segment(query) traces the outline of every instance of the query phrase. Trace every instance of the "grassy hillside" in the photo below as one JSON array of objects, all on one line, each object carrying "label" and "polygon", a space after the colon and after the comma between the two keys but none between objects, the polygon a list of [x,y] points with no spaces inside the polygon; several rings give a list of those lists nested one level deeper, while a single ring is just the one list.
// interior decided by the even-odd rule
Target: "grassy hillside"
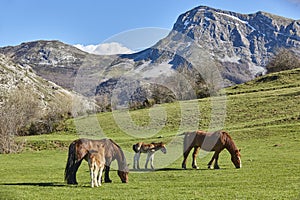
[{"label": "grassy hillside", "polygon": [[[34,136],[23,138],[27,140],[27,150],[20,154],[0,155],[0,198],[5,199],[93,199],[97,198],[106,199],[156,199],[161,198],[170,199],[299,199],[300,178],[299,174],[300,162],[299,140],[300,122],[300,69],[272,74],[258,78],[250,82],[232,87],[224,90],[225,95],[218,97],[163,105],[150,109],[131,111],[129,115],[123,112],[106,113],[84,117],[68,121],[67,131],[48,135]],[[65,185],[63,181],[63,174],[67,156],[67,147],[70,142],[79,137],[88,137],[92,138],[109,137],[115,140],[124,149],[128,163],[132,164],[132,144],[142,140],[147,142],[158,141],[164,141],[168,143],[168,151],[167,155],[157,152],[155,161],[156,171],[130,172],[130,184],[122,184],[114,171],[111,175],[114,182],[110,184],[105,184],[100,188],[89,189],[89,175],[87,163],[83,162],[78,173],[79,186],[74,187]],[[234,168],[227,151],[221,152],[219,163],[221,170],[207,170],[206,165],[212,156],[211,152],[208,156],[201,155],[198,159],[199,170],[180,170],[182,158],[181,154],[182,148],[179,144],[177,149],[171,148],[171,144],[179,143],[183,138],[174,136],[184,130],[202,129],[207,130],[218,128],[212,124],[221,125],[232,136],[238,147],[242,149],[242,159],[243,167],[238,170]],[[163,165],[174,152],[178,153],[173,161]],[[145,157],[142,157],[141,166],[145,165]],[[188,158],[188,167],[191,168],[191,158]],[[134,127],[138,127],[139,131],[135,131]],[[158,130],[152,133],[153,128]]]},{"label": "grassy hillside", "polygon": [[[251,137],[258,138],[275,134],[265,130],[272,128],[277,128],[298,127],[300,116],[300,69],[271,74],[258,78],[250,82],[228,88],[221,92],[223,94],[218,97],[167,104],[160,105],[154,108],[127,112],[121,112],[105,113],[73,119],[67,122],[67,128],[66,132],[55,133],[50,135],[27,137],[28,143],[39,141],[49,141],[53,140],[69,142],[75,138],[82,137],[90,137],[94,138],[105,137],[109,137],[120,143],[126,144],[139,138],[142,140],[150,141],[170,138],[184,130],[193,130],[194,123],[198,121],[197,128],[205,130],[214,129],[211,124],[213,120],[221,120],[216,125],[224,125],[221,128],[226,130],[235,136],[242,139]],[[158,127],[162,129],[156,133],[150,136],[144,132],[148,128],[151,133],[150,128],[156,129]],[[131,133],[128,131],[134,129],[134,125],[139,127],[140,131]],[[184,122],[184,128],[180,127]],[[151,121],[152,117],[155,123]],[[132,121],[131,125],[128,121]],[[224,122],[221,121],[224,117]]]}]

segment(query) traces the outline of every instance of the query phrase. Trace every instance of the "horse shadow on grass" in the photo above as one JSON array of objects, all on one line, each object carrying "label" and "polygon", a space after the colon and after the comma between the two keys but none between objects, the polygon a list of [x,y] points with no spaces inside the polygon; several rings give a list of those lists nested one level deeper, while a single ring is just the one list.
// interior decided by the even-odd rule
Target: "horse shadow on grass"
[{"label": "horse shadow on grass", "polygon": [[203,168],[198,169],[190,168],[185,169],[179,168],[159,168],[161,169],[156,169],[151,171],[201,171],[212,170],[212,171],[216,170],[220,171],[218,170],[225,170],[226,168],[215,169]]},{"label": "horse shadow on grass", "polygon": [[[200,171],[213,170],[215,169],[203,168],[199,169],[189,168],[185,169],[179,168],[167,168],[169,167],[165,168],[151,169],[130,169],[130,172],[149,172],[164,171],[191,171]],[[227,168],[222,168],[220,169],[216,169],[219,170],[223,170]]]},{"label": "horse shadow on grass", "polygon": [[130,172],[149,172],[164,171],[183,171],[183,169],[179,168],[159,168],[155,169],[130,169]]},{"label": "horse shadow on grass", "polygon": [[76,184],[74,185],[65,184],[61,182],[35,182],[37,183],[31,182],[26,183],[22,182],[24,183],[0,183],[0,185],[9,186],[29,186],[46,187],[77,187],[90,188],[90,184],[88,183],[83,183],[79,185]]},{"label": "horse shadow on grass", "polygon": [[64,187],[68,185],[62,183],[48,182],[35,182],[37,183],[31,182],[27,183],[21,182],[23,183],[1,183],[0,185],[13,186],[32,186],[47,187]]}]

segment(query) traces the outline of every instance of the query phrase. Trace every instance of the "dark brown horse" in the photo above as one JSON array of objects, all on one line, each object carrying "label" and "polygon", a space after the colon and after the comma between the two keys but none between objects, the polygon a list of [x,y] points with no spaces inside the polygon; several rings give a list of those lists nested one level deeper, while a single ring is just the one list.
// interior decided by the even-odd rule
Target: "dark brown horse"
[{"label": "dark brown horse", "polygon": [[78,184],[76,178],[76,173],[83,159],[88,156],[88,152],[92,150],[101,152],[99,148],[104,148],[105,162],[105,175],[104,182],[112,182],[109,177],[109,173],[111,162],[116,159],[118,163],[118,174],[120,178],[123,183],[128,183],[128,172],[129,172],[125,157],[123,152],[119,145],[116,144],[113,140],[109,139],[94,140],[88,139],[78,139],[74,141],[69,145],[68,158],[65,170],[65,179],[68,184]]},{"label": "dark brown horse", "polygon": [[237,169],[242,167],[241,161],[240,150],[236,146],[234,142],[228,133],[224,131],[218,131],[211,133],[203,132],[205,131],[198,131],[190,132],[186,132],[181,135],[185,135],[184,140],[184,159],[182,163],[182,168],[186,170],[186,161],[189,154],[192,148],[194,148],[193,157],[192,167],[198,169],[197,163],[196,162],[196,158],[200,148],[205,151],[215,151],[214,155],[208,164],[209,169],[215,159],[214,169],[219,169],[218,162],[219,154],[225,147],[231,155],[231,160]]}]

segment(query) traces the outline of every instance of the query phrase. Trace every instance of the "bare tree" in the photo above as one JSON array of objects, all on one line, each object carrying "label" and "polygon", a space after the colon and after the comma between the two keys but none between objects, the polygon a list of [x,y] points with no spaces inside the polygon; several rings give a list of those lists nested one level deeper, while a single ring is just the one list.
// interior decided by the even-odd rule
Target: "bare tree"
[{"label": "bare tree", "polygon": [[9,94],[4,100],[1,104],[0,111],[0,153],[10,153],[17,152],[21,149],[22,145],[15,140],[15,136],[17,136],[21,130],[23,128],[37,117],[39,112],[39,108],[38,103],[35,99],[34,94],[30,88],[26,87],[21,87],[16,89]]},{"label": "bare tree", "polygon": [[278,49],[274,56],[275,57],[272,57],[270,61],[267,65],[266,68],[269,74],[270,73],[277,72],[291,69],[300,68],[300,59],[298,55],[289,49],[281,48],[279,49]]}]

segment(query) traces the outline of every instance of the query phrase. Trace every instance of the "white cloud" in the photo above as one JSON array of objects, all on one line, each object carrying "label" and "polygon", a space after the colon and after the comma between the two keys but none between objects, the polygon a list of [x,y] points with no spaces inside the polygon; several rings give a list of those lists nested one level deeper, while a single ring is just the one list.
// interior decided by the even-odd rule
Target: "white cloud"
[{"label": "white cloud", "polygon": [[74,45],[74,46],[83,51],[90,53],[101,55],[105,55],[122,54],[128,54],[133,53],[135,52],[128,48],[123,46],[122,44],[114,42],[110,42],[112,43],[104,43],[96,45],[88,45],[86,46],[79,44]]}]

